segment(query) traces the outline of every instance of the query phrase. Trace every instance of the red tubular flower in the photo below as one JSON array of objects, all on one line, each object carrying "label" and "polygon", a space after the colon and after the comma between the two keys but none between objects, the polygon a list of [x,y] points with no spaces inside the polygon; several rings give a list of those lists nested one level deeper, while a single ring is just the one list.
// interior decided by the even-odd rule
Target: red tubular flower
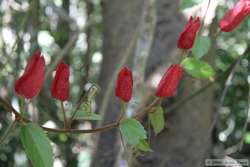
[{"label": "red tubular flower", "polygon": [[129,102],[132,96],[133,82],[132,72],[126,67],[125,67],[121,69],[118,75],[117,81],[116,82],[115,95],[123,101],[125,102]]},{"label": "red tubular flower", "polygon": [[57,65],[56,73],[54,79],[52,83],[51,90],[52,97],[53,97],[59,100],[64,101],[68,100],[69,96],[69,80],[70,70],[68,65],[63,62],[62,62]]},{"label": "red tubular flower", "polygon": [[15,83],[15,92],[21,96],[26,97],[24,98],[30,99],[37,95],[40,91],[43,84],[45,71],[45,61],[40,51],[36,51],[32,56],[31,60],[28,63],[23,74]]},{"label": "red tubular flower", "polygon": [[183,74],[183,70],[181,66],[177,64],[174,64],[169,67],[165,73],[157,87],[156,93],[156,97],[157,96],[161,98],[165,98],[174,96],[175,93],[181,79]]},{"label": "red tubular flower", "polygon": [[222,31],[229,32],[236,28],[250,12],[250,0],[241,0],[231,9],[230,9],[220,21],[219,23],[219,27],[220,27]]},{"label": "red tubular flower", "polygon": [[190,18],[187,24],[186,25],[184,30],[179,37],[178,42],[177,44],[178,48],[183,49],[191,49],[195,40],[197,32],[198,32],[201,24],[200,18],[198,17],[194,19],[192,18],[194,17],[190,17]]}]

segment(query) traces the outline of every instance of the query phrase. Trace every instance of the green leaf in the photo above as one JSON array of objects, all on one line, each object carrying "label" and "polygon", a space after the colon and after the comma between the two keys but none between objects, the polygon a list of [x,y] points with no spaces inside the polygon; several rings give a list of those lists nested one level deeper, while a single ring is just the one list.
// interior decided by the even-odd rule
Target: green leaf
[{"label": "green leaf", "polygon": [[187,73],[196,78],[208,78],[212,77],[215,73],[214,69],[207,63],[201,60],[194,58],[185,58],[182,62],[181,64]]},{"label": "green leaf", "polygon": [[139,144],[142,139],[146,139],[146,132],[143,126],[142,126],[140,122],[139,123],[136,119],[130,118],[124,122],[121,124],[120,124],[119,128],[121,132],[122,136],[127,143],[135,147]]},{"label": "green leaf", "polygon": [[91,113],[83,111],[78,111],[75,115],[74,119],[79,120],[102,120],[102,119],[101,115],[90,112]]},{"label": "green leaf", "polygon": [[200,4],[198,3],[202,2],[202,0],[181,0],[180,5],[180,7],[182,10],[188,8],[193,7],[195,5]]},{"label": "green leaf", "polygon": [[196,39],[193,47],[192,50],[193,55],[197,58],[201,58],[202,57],[206,54],[207,54],[211,46],[211,42],[209,37],[203,36],[198,36]]},{"label": "green leaf", "polygon": [[134,147],[137,149],[145,152],[152,151],[152,150],[146,140],[144,139],[145,140],[140,140],[140,142]]},{"label": "green leaf", "polygon": [[49,140],[47,136],[44,132],[38,125],[31,123],[28,124],[21,127],[21,132],[20,136],[22,143],[23,146],[26,152],[34,167],[52,167],[53,163],[53,157],[52,148],[50,144]]},{"label": "green leaf", "polygon": [[150,122],[153,127],[154,131],[156,135],[161,132],[164,128],[165,122],[164,116],[164,112],[162,108],[163,107],[158,106],[160,107],[153,108],[153,109],[149,114],[149,118]]}]

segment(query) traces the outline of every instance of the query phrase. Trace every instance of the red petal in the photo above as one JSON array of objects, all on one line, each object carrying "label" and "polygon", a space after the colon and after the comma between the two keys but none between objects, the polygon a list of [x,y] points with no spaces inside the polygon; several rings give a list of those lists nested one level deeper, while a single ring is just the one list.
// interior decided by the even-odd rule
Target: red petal
[{"label": "red petal", "polygon": [[175,95],[176,90],[179,84],[183,74],[183,70],[181,66],[177,64],[174,64],[169,67],[162,78],[159,84],[158,85],[156,92],[156,96],[163,98],[171,97]]},{"label": "red petal", "polygon": [[132,96],[133,82],[132,72],[127,68],[125,67],[122,69],[121,69],[118,75],[117,81],[116,82],[115,95],[123,101],[125,102],[129,102]]},{"label": "red petal", "polygon": [[59,100],[63,101],[68,100],[69,96],[69,88],[70,88],[69,84],[69,80],[70,70],[68,65],[63,62],[61,62],[57,67],[55,77],[52,84],[51,91],[52,97],[53,97]]},{"label": "red petal", "polygon": [[37,95],[40,91],[43,84],[45,71],[45,61],[43,56],[42,56],[40,51],[38,51],[34,53],[31,59],[28,63],[22,76],[16,81],[15,85],[15,89],[16,93],[28,99],[30,99]]},{"label": "red petal", "polygon": [[233,8],[228,11],[220,21],[219,23],[219,27],[220,27],[222,31],[229,32],[233,30],[238,26],[240,25],[240,24],[249,13],[250,11],[250,1],[248,0],[240,0]]},{"label": "red petal", "polygon": [[195,40],[197,32],[198,32],[201,24],[200,18],[198,17],[194,19],[191,16],[190,18],[184,29],[179,38],[177,44],[178,48],[183,49],[191,49]]}]

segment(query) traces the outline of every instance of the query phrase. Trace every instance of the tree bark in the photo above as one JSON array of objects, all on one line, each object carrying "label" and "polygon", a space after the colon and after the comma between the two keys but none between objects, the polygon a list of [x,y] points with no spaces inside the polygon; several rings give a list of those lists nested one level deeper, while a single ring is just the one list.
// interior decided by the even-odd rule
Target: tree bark
[{"label": "tree bark", "polygon": [[149,56],[147,60],[147,61],[145,73],[146,80],[153,73],[156,71],[159,66],[164,65],[168,62],[170,58],[170,54],[176,49],[176,45],[178,36],[182,29],[184,24],[184,19],[180,12],[179,11],[179,0],[154,0],[156,9],[156,23],[154,35],[152,44]]}]

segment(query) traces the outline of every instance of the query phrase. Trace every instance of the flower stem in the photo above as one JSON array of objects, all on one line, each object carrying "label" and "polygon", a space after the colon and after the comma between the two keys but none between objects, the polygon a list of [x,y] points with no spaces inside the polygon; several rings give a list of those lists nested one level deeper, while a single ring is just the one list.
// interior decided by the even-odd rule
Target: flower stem
[{"label": "flower stem", "polygon": [[63,114],[64,124],[64,129],[66,129],[67,125],[66,115],[63,103],[63,101],[60,101],[61,109]]},{"label": "flower stem", "polygon": [[117,123],[121,123],[120,122],[123,118],[126,112],[127,104],[123,102],[121,102],[121,111],[117,121]]},{"label": "flower stem", "polygon": [[25,104],[25,100],[22,96],[20,99],[20,111],[21,115],[24,115]]}]

